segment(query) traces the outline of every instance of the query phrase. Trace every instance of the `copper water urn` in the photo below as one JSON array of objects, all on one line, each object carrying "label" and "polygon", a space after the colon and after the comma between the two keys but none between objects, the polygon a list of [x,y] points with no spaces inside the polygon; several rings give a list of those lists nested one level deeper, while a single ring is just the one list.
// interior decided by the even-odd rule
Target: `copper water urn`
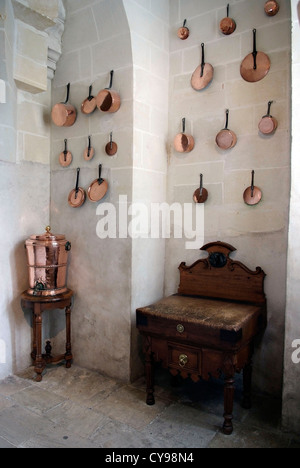
[{"label": "copper water urn", "polygon": [[29,277],[29,286],[28,293],[37,296],[54,296],[63,293],[67,291],[66,283],[68,256],[71,249],[71,243],[65,239],[65,235],[55,235],[50,232],[51,228],[47,225],[46,232],[40,235],[32,235],[25,243],[27,254]]}]

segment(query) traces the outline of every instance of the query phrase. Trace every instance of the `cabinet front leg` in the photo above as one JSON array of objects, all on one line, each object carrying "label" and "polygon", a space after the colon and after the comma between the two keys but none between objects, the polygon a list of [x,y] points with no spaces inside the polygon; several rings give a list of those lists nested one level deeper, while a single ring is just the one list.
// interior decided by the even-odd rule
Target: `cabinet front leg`
[{"label": "cabinet front leg", "polygon": [[234,382],[234,378],[232,377],[226,377],[225,379],[224,398],[224,419],[223,430],[224,434],[229,435],[233,432],[233,426],[232,422],[233,416],[232,414],[233,412],[234,390],[235,392]]},{"label": "cabinet front leg", "polygon": [[145,361],[146,384],[147,397],[146,400],[147,405],[154,405],[155,403],[154,392],[154,363],[151,346],[151,339],[146,337],[144,341]]},{"label": "cabinet front leg", "polygon": [[36,376],[36,381],[41,383],[42,379],[42,374],[45,367],[45,366],[42,354],[42,313],[41,308],[39,304],[35,304],[34,317],[34,322],[35,338],[36,352],[35,367],[34,369],[37,375]]},{"label": "cabinet front leg", "polygon": [[243,394],[242,407],[246,409],[250,409],[252,405],[251,397],[252,377],[252,361],[249,361],[245,366],[243,370],[243,386],[244,386],[243,390]]},{"label": "cabinet front leg", "polygon": [[66,352],[65,356],[66,364],[66,368],[71,368],[71,363],[73,358],[72,354],[71,337],[71,306],[67,306],[65,311],[66,317]]}]

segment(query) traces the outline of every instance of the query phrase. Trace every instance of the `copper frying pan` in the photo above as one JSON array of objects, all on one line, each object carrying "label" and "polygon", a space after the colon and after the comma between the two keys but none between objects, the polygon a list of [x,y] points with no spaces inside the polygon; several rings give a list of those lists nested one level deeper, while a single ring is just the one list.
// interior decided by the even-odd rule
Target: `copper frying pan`
[{"label": "copper frying pan", "polygon": [[67,150],[67,139],[64,140],[65,146],[65,147],[64,151],[60,153],[59,160],[60,165],[63,167],[68,167],[72,162],[72,156],[71,152]]},{"label": "copper frying pan", "polygon": [[82,113],[87,115],[93,113],[95,110],[97,106],[96,102],[96,98],[93,96],[92,95],[92,84],[89,88],[89,95],[82,103],[81,107],[81,111]]},{"label": "copper frying pan", "polygon": [[221,32],[225,35],[229,35],[233,33],[236,29],[236,23],[233,19],[229,17],[229,9],[230,5],[228,3],[227,8],[227,17],[222,19],[219,27]]},{"label": "copper frying pan", "polygon": [[270,115],[270,111],[273,101],[269,101],[268,104],[268,111],[266,115],[262,117],[258,127],[261,133],[265,135],[269,135],[274,134],[278,126],[278,122],[274,117]]},{"label": "copper frying pan", "polygon": [[265,53],[257,51],[256,42],[256,29],[253,29],[253,52],[247,55],[243,61],[240,68],[240,73],[243,79],[248,82],[256,82],[261,80],[268,74],[271,65],[269,57]]},{"label": "copper frying pan", "polygon": [[110,134],[110,140],[107,144],[105,148],[106,154],[109,156],[113,156],[117,153],[118,147],[116,143],[114,142],[112,137],[113,135],[112,131]]},{"label": "copper frying pan", "polygon": [[104,89],[99,92],[96,98],[96,101],[98,109],[104,112],[111,113],[117,112],[119,109],[121,105],[121,101],[120,96],[117,92],[111,89],[112,88],[114,72],[113,69],[110,73],[110,83],[109,87]]},{"label": "copper frying pan", "polygon": [[265,4],[264,8],[265,12],[268,16],[275,16],[279,11],[280,7],[277,1],[275,0],[268,0]]},{"label": "copper frying pan", "polygon": [[203,89],[207,87],[211,82],[213,78],[214,73],[214,69],[211,64],[205,63],[205,56],[204,47],[205,47],[204,43],[201,44],[202,52],[202,61],[200,66],[198,66],[192,76],[191,81],[192,88],[198,91]]},{"label": "copper frying pan", "polygon": [[88,146],[85,150],[83,155],[85,160],[88,161],[92,160],[93,156],[94,158],[95,151],[93,147],[91,145],[91,136],[88,137],[89,142]]},{"label": "copper frying pan", "polygon": [[244,200],[244,202],[248,205],[255,205],[257,204],[261,201],[262,197],[262,193],[260,189],[254,185],[254,175],[255,173],[253,169],[252,173],[252,177],[251,186],[246,189],[243,196]]},{"label": "copper frying pan", "polygon": [[200,188],[196,189],[195,193],[194,191],[193,199],[195,203],[205,203],[208,197],[208,192],[203,186],[203,174],[200,174]]},{"label": "copper frying pan", "polygon": [[183,153],[187,153],[193,150],[195,144],[193,136],[185,133],[185,125],[186,121],[184,117],[182,120],[182,133],[176,135],[175,139],[174,140],[174,147],[177,152]]},{"label": "copper frying pan", "polygon": [[70,87],[70,83],[68,83],[67,88],[67,96],[65,102],[59,103],[53,106],[51,114],[52,120],[54,124],[60,127],[67,127],[71,126],[75,123],[77,115],[76,110],[74,106],[68,103],[69,99]]},{"label": "copper frying pan", "polygon": [[68,200],[69,205],[73,208],[78,208],[78,207],[82,206],[86,199],[86,194],[84,190],[85,189],[80,188],[79,185],[79,180],[80,168],[77,168],[77,174],[76,185],[75,189],[72,190],[69,195]]},{"label": "copper frying pan", "polygon": [[187,20],[185,19],[182,27],[178,29],[177,34],[178,37],[182,40],[186,40],[189,36],[189,30],[186,26]]},{"label": "copper frying pan", "polygon": [[98,179],[94,180],[89,187],[88,192],[88,197],[91,202],[97,202],[101,200],[106,194],[108,189],[108,184],[106,180],[101,177],[102,168],[102,164],[100,164],[99,167],[99,175]]},{"label": "copper frying pan", "polygon": [[236,145],[237,141],[237,137],[235,133],[231,130],[228,129],[229,110],[227,108],[226,113],[226,123],[225,128],[218,133],[216,137],[216,142],[219,148],[225,150],[233,148]]}]

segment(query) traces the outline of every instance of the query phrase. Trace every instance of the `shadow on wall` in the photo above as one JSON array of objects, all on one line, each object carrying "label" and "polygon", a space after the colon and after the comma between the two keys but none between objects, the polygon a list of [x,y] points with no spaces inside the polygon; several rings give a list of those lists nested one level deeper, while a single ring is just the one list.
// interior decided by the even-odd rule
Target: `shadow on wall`
[{"label": "shadow on wall", "polygon": [[298,18],[299,26],[300,24],[300,2],[299,0],[297,7]]}]

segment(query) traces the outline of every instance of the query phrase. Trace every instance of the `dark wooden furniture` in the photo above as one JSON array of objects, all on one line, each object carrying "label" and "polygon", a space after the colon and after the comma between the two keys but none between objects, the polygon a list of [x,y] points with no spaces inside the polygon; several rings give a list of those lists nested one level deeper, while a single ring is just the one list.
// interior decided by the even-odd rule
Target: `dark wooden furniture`
[{"label": "dark wooden furniture", "polygon": [[180,274],[180,282],[178,294],[165,298],[150,306],[137,309],[137,327],[143,338],[143,344],[147,385],[147,405],[155,404],[154,393],[154,361],[160,361],[174,376],[180,373],[184,378],[191,377],[196,383],[200,378],[207,379],[211,376],[219,378],[222,374],[225,380],[224,399],[224,421],[223,430],[225,434],[231,434],[233,429],[232,419],[234,392],[234,374],[243,370],[243,381],[244,385],[243,406],[247,408],[251,407],[251,383],[252,367],[251,363],[253,352],[254,337],[266,327],[267,317],[264,284],[265,272],[259,267],[252,271],[243,264],[230,258],[230,254],[237,249],[223,242],[213,242],[201,248],[210,255],[206,258],[198,260],[189,268],[184,262],[179,266]]},{"label": "dark wooden furniture", "polygon": [[[71,310],[73,291],[67,289],[66,293],[54,296],[35,296],[31,295],[26,291],[21,294],[21,302],[22,308],[32,310],[33,316],[33,349],[31,355],[34,362],[37,383],[42,381],[42,374],[47,364],[60,362],[66,359],[66,367],[71,368],[71,362],[73,358],[71,348]],[[46,310],[53,310],[56,309],[65,309],[66,321],[66,353],[56,356],[51,356],[52,349],[51,342],[47,341],[45,349],[45,354],[42,353],[42,313]]]}]

